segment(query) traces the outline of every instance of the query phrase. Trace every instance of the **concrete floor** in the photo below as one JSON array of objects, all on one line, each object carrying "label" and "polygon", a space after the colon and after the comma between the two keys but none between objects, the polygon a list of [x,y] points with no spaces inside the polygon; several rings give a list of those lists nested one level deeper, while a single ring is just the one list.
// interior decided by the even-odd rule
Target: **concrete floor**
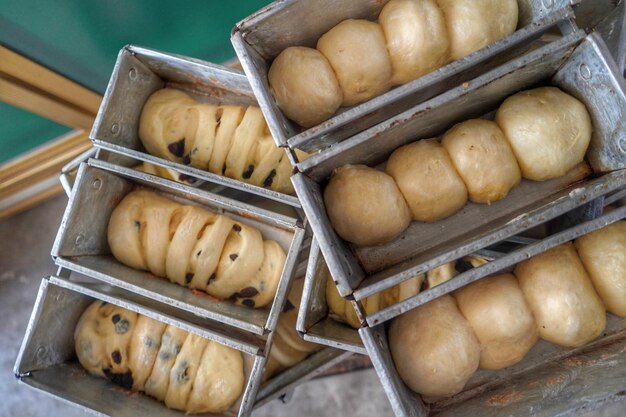
[{"label": "concrete floor", "polygon": [[[0,341],[0,417],[19,416],[23,417],[40,416],[60,416],[67,417],[84,416],[88,414],[73,406],[17,383],[13,375],[13,367],[39,286],[42,277],[53,274],[56,269],[49,254],[67,199],[62,195],[42,205],[8,219],[0,221],[0,318],[0,331],[2,335]],[[287,405],[275,400],[254,412],[255,417],[298,416],[305,417],[336,415],[370,417],[392,416],[391,409],[373,370],[366,370],[312,381],[297,389],[291,401]],[[590,413],[584,417],[622,417],[626,415],[626,403],[614,403]]]}]

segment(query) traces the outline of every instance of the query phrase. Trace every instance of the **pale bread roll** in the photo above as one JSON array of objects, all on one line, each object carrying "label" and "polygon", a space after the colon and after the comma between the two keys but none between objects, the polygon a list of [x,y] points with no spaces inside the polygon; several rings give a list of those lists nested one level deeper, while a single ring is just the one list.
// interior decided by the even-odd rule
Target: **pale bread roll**
[{"label": "pale bread roll", "polygon": [[606,319],[604,305],[595,290],[577,254],[573,244],[566,243],[518,264],[514,272],[537,324],[540,336],[544,339],[562,346],[573,347],[584,345],[599,336],[605,328]]},{"label": "pale bread roll", "polygon": [[542,181],[562,176],[577,165],[582,162],[591,139],[592,127],[590,116],[584,104],[575,98],[555,87],[542,87],[536,89],[523,91],[506,99],[497,111],[495,120],[504,133],[515,155],[524,177],[536,181]]},{"label": "pale bread roll", "polygon": [[413,80],[446,64],[449,59],[450,47],[445,19],[435,0],[391,0],[383,8],[379,16],[379,22],[385,35],[386,43],[393,69],[392,84],[403,84]]},{"label": "pale bread roll", "polygon": [[467,188],[470,200],[477,203],[484,203],[489,204],[505,197],[511,189],[521,182],[521,172],[512,150],[503,133],[495,122],[481,119],[473,119],[458,124],[446,132],[442,139],[442,144],[448,153],[457,171]]},{"label": "pale bread roll", "polygon": [[[434,139],[420,140],[396,149],[387,160],[386,171],[395,181],[410,209],[414,220],[428,222],[440,220],[453,214],[462,208],[466,204],[468,193],[465,185],[456,170],[446,150]],[[381,200],[385,195],[378,194]]]},{"label": "pale bread roll", "polygon": [[410,212],[404,199],[392,177],[378,170],[362,165],[347,165],[336,169],[324,191],[324,201],[329,218],[337,233],[344,239],[359,245],[376,245],[385,243],[391,240],[407,228],[410,222]]},{"label": "pale bread roll", "polygon": [[282,51],[273,61],[268,72],[268,80],[270,89],[279,107],[287,117],[304,127],[312,127],[330,118],[340,106],[343,100],[343,94],[334,72],[327,59],[316,49],[304,47],[289,47]]},{"label": "pale bread roll", "polygon": [[392,68],[383,32],[380,26],[376,23],[364,20],[347,19],[338,24],[320,37],[317,43],[317,48],[329,62],[336,75],[343,94],[343,106],[350,106],[360,103],[387,91],[391,87]]},{"label": "pale bread roll", "polygon": [[514,32],[518,22],[518,5],[517,0],[436,0],[444,15],[451,45],[451,59],[456,60],[464,57]]},{"label": "pale bread roll", "polygon": [[[404,383],[412,390],[426,396],[435,398],[451,396],[460,392],[478,367],[480,358],[480,345],[469,324],[459,311],[453,298],[449,295],[445,295],[428,303],[403,314],[392,321],[389,331],[389,345],[391,354],[397,370]],[[424,400],[431,401],[430,397]]]},{"label": "pale bread roll", "polygon": [[511,274],[501,274],[476,281],[458,290],[454,293],[459,309],[470,325],[481,344],[480,367],[487,369],[499,369],[507,367],[519,362],[536,343],[539,336],[536,323],[515,277]]},{"label": "pale bread roll", "polygon": [[626,221],[622,220],[576,239],[575,244],[578,254],[596,289],[608,311],[621,317],[626,317]]}]

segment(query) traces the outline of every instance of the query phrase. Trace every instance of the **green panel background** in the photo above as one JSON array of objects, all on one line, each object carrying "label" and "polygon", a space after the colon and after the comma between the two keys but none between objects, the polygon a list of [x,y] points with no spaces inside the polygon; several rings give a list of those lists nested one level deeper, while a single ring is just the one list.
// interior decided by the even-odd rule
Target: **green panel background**
[{"label": "green panel background", "polygon": [[[70,78],[100,94],[104,93],[118,52],[127,43],[198,58],[219,63],[235,57],[229,37],[234,24],[270,2],[266,0],[238,0],[234,1],[194,0],[167,1],[163,0],[66,0],[50,1],[20,0],[0,0],[0,43]],[[0,102],[0,163],[20,154],[64,133],[70,129]]]}]

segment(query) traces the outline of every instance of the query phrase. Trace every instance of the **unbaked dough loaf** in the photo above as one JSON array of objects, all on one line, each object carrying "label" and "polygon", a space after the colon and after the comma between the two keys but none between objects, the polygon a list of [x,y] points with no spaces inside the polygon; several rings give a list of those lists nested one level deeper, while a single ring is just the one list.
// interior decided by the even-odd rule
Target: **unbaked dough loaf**
[{"label": "unbaked dough loaf", "polygon": [[376,245],[388,242],[404,231],[410,222],[410,212],[404,199],[393,179],[385,173],[363,165],[347,165],[336,169],[324,191],[324,201],[329,218],[337,233],[344,239],[359,245]]},{"label": "unbaked dough loaf", "polygon": [[437,5],[435,0],[391,0],[383,8],[379,16],[379,22],[384,32],[387,46],[393,69],[392,84],[403,84],[413,80],[446,64],[449,59],[450,47],[444,15]]},{"label": "unbaked dough loaf", "polygon": [[268,72],[268,80],[271,92],[276,100],[277,104],[287,117],[304,127],[312,127],[330,118],[342,104],[343,94],[334,72],[326,58],[316,49],[304,47],[289,47],[281,52],[273,61]]},{"label": "unbaked dough loaf", "polygon": [[521,182],[521,173],[514,154],[503,133],[495,122],[481,119],[472,119],[458,124],[446,132],[441,143],[448,153],[456,169],[466,186],[468,191],[470,200],[477,203],[485,203],[489,204],[505,197],[511,189]]},{"label": "unbaked dough loaf", "polygon": [[275,182],[274,177],[289,177],[292,169],[285,151],[277,147],[274,142],[259,108],[252,106],[246,108],[232,105],[214,105],[197,102],[184,92],[169,88],[164,88],[153,93],[145,103],[140,117],[138,135],[143,145],[150,154],[172,161],[177,162],[284,193],[294,193],[291,184],[286,182],[279,184]]},{"label": "unbaked dough loaf", "polygon": [[412,390],[428,397],[426,401],[440,397],[448,397],[460,392],[478,367],[480,358],[480,345],[469,324],[459,311],[453,298],[449,295],[445,295],[395,318],[392,322],[389,331],[389,345],[391,354],[397,370],[404,383]]},{"label": "unbaked dough loaf", "polygon": [[622,317],[626,317],[626,221],[622,220],[576,239],[575,246],[580,257],[597,291],[609,312]]},{"label": "unbaked dough loaf", "polygon": [[598,337],[605,328],[605,308],[580,260],[572,243],[566,243],[518,264],[514,271],[526,300],[533,314],[542,338],[559,345],[570,347],[580,346]]},{"label": "unbaked dough loaf", "polygon": [[[414,220],[427,222],[439,220],[449,216],[459,210],[466,204],[468,193],[465,185],[456,170],[446,150],[434,139],[424,139],[401,147],[395,150],[389,158],[386,167],[386,172],[392,176],[410,208]],[[384,195],[378,192],[379,199],[383,199]]]},{"label": "unbaked dough loaf", "polygon": [[451,45],[451,59],[456,60],[464,57],[514,32],[518,22],[518,5],[517,0],[436,0],[444,15]]},{"label": "unbaked dough loaf", "polygon": [[534,345],[537,341],[539,336],[536,324],[515,277],[511,274],[501,274],[485,278],[464,287],[454,293],[459,309],[470,325],[481,345],[480,367],[487,369],[499,369],[507,367],[519,362]]},{"label": "unbaked dough loaf", "polygon": [[106,378],[118,385],[134,391],[142,391],[151,396],[166,403],[168,407],[191,413],[212,412],[223,412],[232,406],[242,394],[245,380],[242,356],[240,352],[152,319],[101,301],[95,301],[83,313],[75,329],[75,349],[80,363],[91,374]]},{"label": "unbaked dough loaf", "polygon": [[149,271],[158,276],[165,277],[180,285],[202,290],[215,297],[222,299],[233,297],[239,303],[251,307],[262,307],[272,302],[287,257],[281,247],[274,241],[265,241],[257,229],[223,215],[213,213],[196,206],[182,205],[145,190],[136,190],[126,195],[113,211],[108,225],[108,243],[115,258],[132,268]]},{"label": "unbaked dough loaf", "polygon": [[391,87],[392,67],[383,32],[380,26],[376,23],[365,20],[348,19],[343,21],[321,36],[317,43],[317,48],[328,60],[336,75],[343,94],[343,106],[351,106],[367,100],[387,91]]},{"label": "unbaked dough loaf", "polygon": [[583,160],[591,139],[592,129],[591,119],[584,104],[575,98],[555,87],[543,87],[518,93],[506,99],[497,111],[495,120],[503,131],[517,159],[524,177],[532,180],[541,181],[563,176]]}]

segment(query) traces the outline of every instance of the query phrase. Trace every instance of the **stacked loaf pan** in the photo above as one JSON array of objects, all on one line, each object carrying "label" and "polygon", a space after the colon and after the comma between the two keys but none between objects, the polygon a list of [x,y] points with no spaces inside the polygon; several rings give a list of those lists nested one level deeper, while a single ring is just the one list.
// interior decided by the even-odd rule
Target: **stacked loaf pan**
[{"label": "stacked loaf pan", "polygon": [[[72,195],[53,249],[59,276],[44,279],[14,372],[22,382],[104,415],[121,416],[146,412],[156,415],[182,415],[145,396],[130,396],[86,374],[74,359],[72,335],[77,319],[93,298],[115,304],[238,349],[246,359],[246,388],[236,414],[247,416],[255,406],[280,396],[353,352],[369,354],[397,416],[430,414],[481,415],[504,410],[511,415],[527,415],[529,405],[549,416],[562,411],[554,407],[556,394],[542,397],[526,386],[521,399],[500,387],[511,382],[517,389],[538,379],[523,371],[576,355],[600,367],[577,369],[588,377],[576,382],[597,389],[588,398],[566,397],[561,405],[571,410],[600,403],[617,393],[625,354],[618,352],[626,334],[624,319],[609,317],[606,336],[579,351],[558,349],[542,341],[519,366],[497,373],[477,373],[461,394],[428,408],[400,381],[388,351],[386,331],[389,321],[402,313],[481,278],[510,267],[521,260],[625,217],[624,207],[596,218],[597,210],[578,217],[580,207],[592,201],[595,207],[620,198],[626,183],[623,115],[626,104],[620,71],[599,35],[586,36],[573,21],[575,13],[568,0],[519,0],[520,20],[517,32],[480,51],[360,105],[348,109],[320,125],[304,131],[288,121],[276,106],[266,83],[269,61],[289,45],[310,45],[327,30],[345,18],[375,18],[386,1],[293,0],[276,2],[236,25],[232,42],[251,83],[239,72],[192,59],[131,46],[122,48],[90,138],[99,149],[64,169],[61,182]],[[584,102],[592,114],[595,132],[587,159],[591,166],[581,166],[563,178],[542,184],[522,184],[500,204],[468,207],[445,221],[445,231],[409,228],[401,240],[372,250],[352,249],[334,233],[325,213],[320,191],[333,169],[347,163],[375,164],[411,138],[436,135],[464,118],[488,115],[502,99],[522,89],[546,82],[555,84]],[[280,242],[288,257],[274,303],[268,311],[254,311],[190,294],[189,290],[162,280],[144,280],[142,274],[118,263],[109,255],[105,228],[113,206],[134,185],[152,188],[179,201],[196,204],[258,227],[268,237]],[[251,185],[145,154],[137,136],[138,117],[149,94],[166,85],[184,90],[202,101],[260,105],[277,145],[287,148],[295,167],[293,181],[298,198]],[[262,373],[280,312],[292,282],[305,268],[307,274],[297,327],[306,340],[330,346],[261,385]],[[360,302],[421,272],[471,253],[488,253],[493,261],[368,317]],[[341,294],[351,300],[363,326],[357,331],[329,319],[324,292],[327,267]],[[540,241],[528,241],[517,234],[565,214],[572,224]],[[190,186],[131,169],[142,160],[197,180]],[[525,242],[509,251],[493,252],[490,247],[504,240]],[[599,376],[596,370],[617,357],[622,367]],[[623,39],[607,42],[616,56],[623,50]],[[316,154],[299,162],[295,149]],[[558,369],[545,369],[543,377],[558,375]],[[90,278],[68,279],[78,273]],[[306,232],[310,224],[316,238]],[[592,169],[593,179],[583,179]],[[313,23],[301,26],[302,18]]]},{"label": "stacked loaf pan", "polygon": [[[346,18],[375,20],[386,2],[313,0],[276,2],[239,23],[233,31],[233,43],[274,136],[280,145],[315,153],[310,157],[297,163],[292,180],[314,236],[297,328],[306,340],[370,356],[393,408],[397,416],[456,415],[527,415],[530,410],[538,415],[559,415],[595,407],[623,393],[625,320],[609,314],[607,329],[600,339],[580,349],[563,349],[541,341],[520,364],[500,372],[478,372],[459,395],[428,406],[401,381],[391,358],[387,341],[387,328],[392,319],[436,298],[495,273],[509,270],[518,262],[626,217],[625,206],[603,215],[601,208],[610,202],[623,201],[626,184],[626,147],[624,66],[624,2],[519,1],[520,21],[516,32],[486,48],[363,103],[341,111],[318,126],[304,129],[292,123],[280,110],[271,94],[267,78],[270,63],[276,55],[289,46],[313,46],[321,35]],[[357,247],[341,239],[330,224],[321,194],[333,170],[347,164],[378,166],[397,148],[418,138],[436,137],[460,121],[472,118],[493,118],[494,110],[507,97],[519,91],[543,85],[555,85],[583,102],[590,112],[595,129],[585,162],[558,179],[536,184],[525,180],[503,200],[487,206],[468,203],[458,214],[432,224],[414,222],[392,242],[376,247]],[[471,254],[485,255],[491,262],[458,275],[454,279],[368,316],[362,301],[436,267]],[[362,324],[358,331],[331,319],[325,293],[328,270],[341,296],[351,301]],[[550,391],[550,378],[563,379],[561,359],[576,358],[588,365],[574,369],[581,377],[568,377],[566,384]],[[549,222],[553,232],[538,241],[519,234]],[[599,24],[597,32],[589,35],[577,25],[586,28]],[[610,373],[599,372],[610,363],[619,363]],[[612,14],[604,14],[611,7],[616,7]],[[581,394],[589,386],[589,395]]]},{"label": "stacked loaf pan", "polygon": [[[184,414],[144,395],[130,397],[127,393],[108,382],[88,375],[77,362],[74,350],[73,333],[80,315],[92,300],[101,300],[175,326],[240,351],[244,357],[245,389],[239,401],[225,415],[249,416],[254,408],[289,393],[299,384],[317,375],[350,355],[340,349],[323,349],[263,382],[263,374],[278,322],[294,279],[304,276],[308,260],[311,238],[305,227],[299,203],[296,197],[210,173],[155,157],[145,152],[137,134],[139,117],[146,99],[155,91],[166,86],[180,89],[207,103],[255,105],[254,96],[243,74],[235,70],[193,59],[128,45],[121,50],[102,104],[90,136],[96,147],[62,168],[61,182],[70,197],[51,253],[59,268],[56,275],[43,279],[38,297],[15,368],[15,374],[21,382],[103,415],[118,416],[135,415],[139,412],[166,416]],[[135,187],[151,190],[180,203],[196,205],[215,213],[223,214],[259,230],[265,239],[276,240],[287,256],[274,301],[264,309],[253,309],[210,297],[126,266],[113,257],[107,241],[107,227],[112,210]],[[134,169],[142,161],[169,169],[183,181],[174,181]]]}]

